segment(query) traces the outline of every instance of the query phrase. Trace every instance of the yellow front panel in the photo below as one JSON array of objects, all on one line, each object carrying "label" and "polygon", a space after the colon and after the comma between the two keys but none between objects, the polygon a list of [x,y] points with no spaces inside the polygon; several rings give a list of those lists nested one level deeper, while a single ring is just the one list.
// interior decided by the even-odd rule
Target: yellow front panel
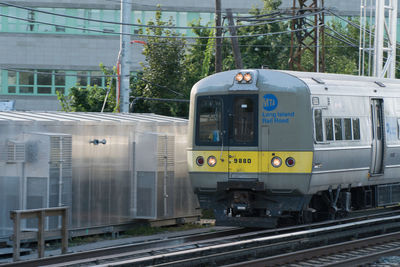
[{"label": "yellow front panel", "polygon": [[[304,152],[296,151],[291,152],[289,151],[229,151],[229,153],[226,151],[188,151],[189,172],[228,172],[255,173],[259,172],[264,173],[311,173],[312,169],[313,152],[309,151]],[[276,156],[280,157],[282,160],[282,165],[275,169],[271,164],[271,159]],[[213,167],[208,166],[207,159],[210,156],[215,156],[217,159],[217,164]],[[295,158],[295,165],[291,167],[286,166],[285,161],[289,157]],[[201,155],[204,159],[203,167],[196,164],[196,158]]]},{"label": "yellow front panel", "polygon": [[259,152],[257,151],[230,151],[229,154],[229,172],[246,172],[255,173],[259,172]]},{"label": "yellow front panel", "polygon": [[[309,151],[310,152],[292,152],[284,151],[280,152],[274,151],[276,152],[260,152],[263,164],[262,165],[261,172],[278,173],[311,173],[312,170],[313,152]],[[271,165],[271,159],[276,156],[280,157],[282,160],[282,164],[280,167],[276,168]],[[295,158],[295,164],[293,167],[289,167],[285,164],[285,160],[289,157]]]},{"label": "yellow front panel", "polygon": [[[228,172],[228,152],[224,150],[221,154],[221,151],[188,151],[188,155],[189,171],[196,172]],[[217,164],[213,167],[208,166],[207,162],[207,158],[210,156],[215,156],[217,159]],[[204,157],[204,163],[201,167],[196,164],[196,158],[200,156]]]}]

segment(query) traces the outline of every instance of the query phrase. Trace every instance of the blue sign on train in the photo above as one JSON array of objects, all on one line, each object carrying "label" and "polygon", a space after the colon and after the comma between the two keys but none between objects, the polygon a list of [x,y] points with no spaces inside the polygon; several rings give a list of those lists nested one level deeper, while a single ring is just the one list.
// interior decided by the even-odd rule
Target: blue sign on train
[{"label": "blue sign on train", "polygon": [[262,97],[264,98],[263,107],[264,111],[261,114],[262,120],[262,124],[289,124],[295,117],[295,112],[290,110],[275,111],[275,110],[278,106],[278,100],[276,96],[272,94],[266,94]]},{"label": "blue sign on train", "polygon": [[268,111],[272,111],[276,109],[278,105],[278,101],[275,95],[271,94],[265,94],[264,97],[264,101],[263,106],[264,110]]}]

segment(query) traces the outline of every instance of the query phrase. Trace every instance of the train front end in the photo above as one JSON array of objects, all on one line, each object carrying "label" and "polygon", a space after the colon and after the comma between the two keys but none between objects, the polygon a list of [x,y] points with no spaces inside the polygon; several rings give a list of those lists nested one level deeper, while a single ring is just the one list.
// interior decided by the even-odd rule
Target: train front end
[{"label": "train front end", "polygon": [[190,179],[195,192],[198,196],[201,207],[205,209],[213,209],[217,224],[222,225],[255,227],[275,227],[279,220],[292,219],[304,219],[311,196],[308,193],[312,167],[313,151],[313,142],[312,114],[309,89],[302,81],[286,73],[266,70],[236,70],[216,74],[199,81],[193,88],[191,94],[189,142],[188,159]]}]

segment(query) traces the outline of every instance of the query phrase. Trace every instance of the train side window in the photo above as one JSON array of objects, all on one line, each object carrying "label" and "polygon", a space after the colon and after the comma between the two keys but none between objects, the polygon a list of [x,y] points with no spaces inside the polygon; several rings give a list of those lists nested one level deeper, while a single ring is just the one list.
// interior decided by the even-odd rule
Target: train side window
[{"label": "train side window", "polygon": [[315,140],[318,142],[322,142],[323,140],[323,127],[322,114],[322,110],[320,109],[315,109],[314,112],[314,117],[315,135]]},{"label": "train side window", "polygon": [[358,118],[354,118],[352,119],[353,133],[353,140],[360,140],[360,122]]},{"label": "train side window", "polygon": [[343,140],[342,125],[342,119],[340,118],[336,118],[334,119],[335,131],[335,140]]},{"label": "train side window", "polygon": [[328,141],[332,141],[334,140],[333,135],[333,119],[331,118],[325,118],[325,124],[326,140]]},{"label": "train side window", "polygon": [[197,141],[201,144],[217,145],[217,144],[221,143],[222,121],[222,99],[218,98],[200,97],[198,100],[197,110],[198,114],[197,121]]},{"label": "train side window", "polygon": [[351,123],[352,123],[350,118],[345,118],[344,121],[344,128],[345,140],[353,140],[352,132],[352,128]]}]

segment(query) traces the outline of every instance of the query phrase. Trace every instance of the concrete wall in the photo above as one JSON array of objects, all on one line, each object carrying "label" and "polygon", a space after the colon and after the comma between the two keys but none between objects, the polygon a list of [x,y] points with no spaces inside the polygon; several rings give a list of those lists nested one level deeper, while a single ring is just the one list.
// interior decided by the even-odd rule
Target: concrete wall
[{"label": "concrete wall", "polygon": [[0,95],[0,99],[5,100],[15,100],[15,110],[22,111],[61,111],[61,106],[58,101],[56,96],[47,96],[13,95],[8,96],[6,95]]},{"label": "concrete wall", "polygon": [[[46,34],[0,33],[0,67],[7,67],[31,69],[50,69],[83,70],[99,70],[99,64],[102,63],[107,66],[115,66],[118,55],[119,47],[119,36],[98,36],[84,35]],[[139,62],[144,61],[144,57],[141,53],[143,46],[139,44],[133,44],[131,47],[132,61],[132,71],[140,67]]]}]

